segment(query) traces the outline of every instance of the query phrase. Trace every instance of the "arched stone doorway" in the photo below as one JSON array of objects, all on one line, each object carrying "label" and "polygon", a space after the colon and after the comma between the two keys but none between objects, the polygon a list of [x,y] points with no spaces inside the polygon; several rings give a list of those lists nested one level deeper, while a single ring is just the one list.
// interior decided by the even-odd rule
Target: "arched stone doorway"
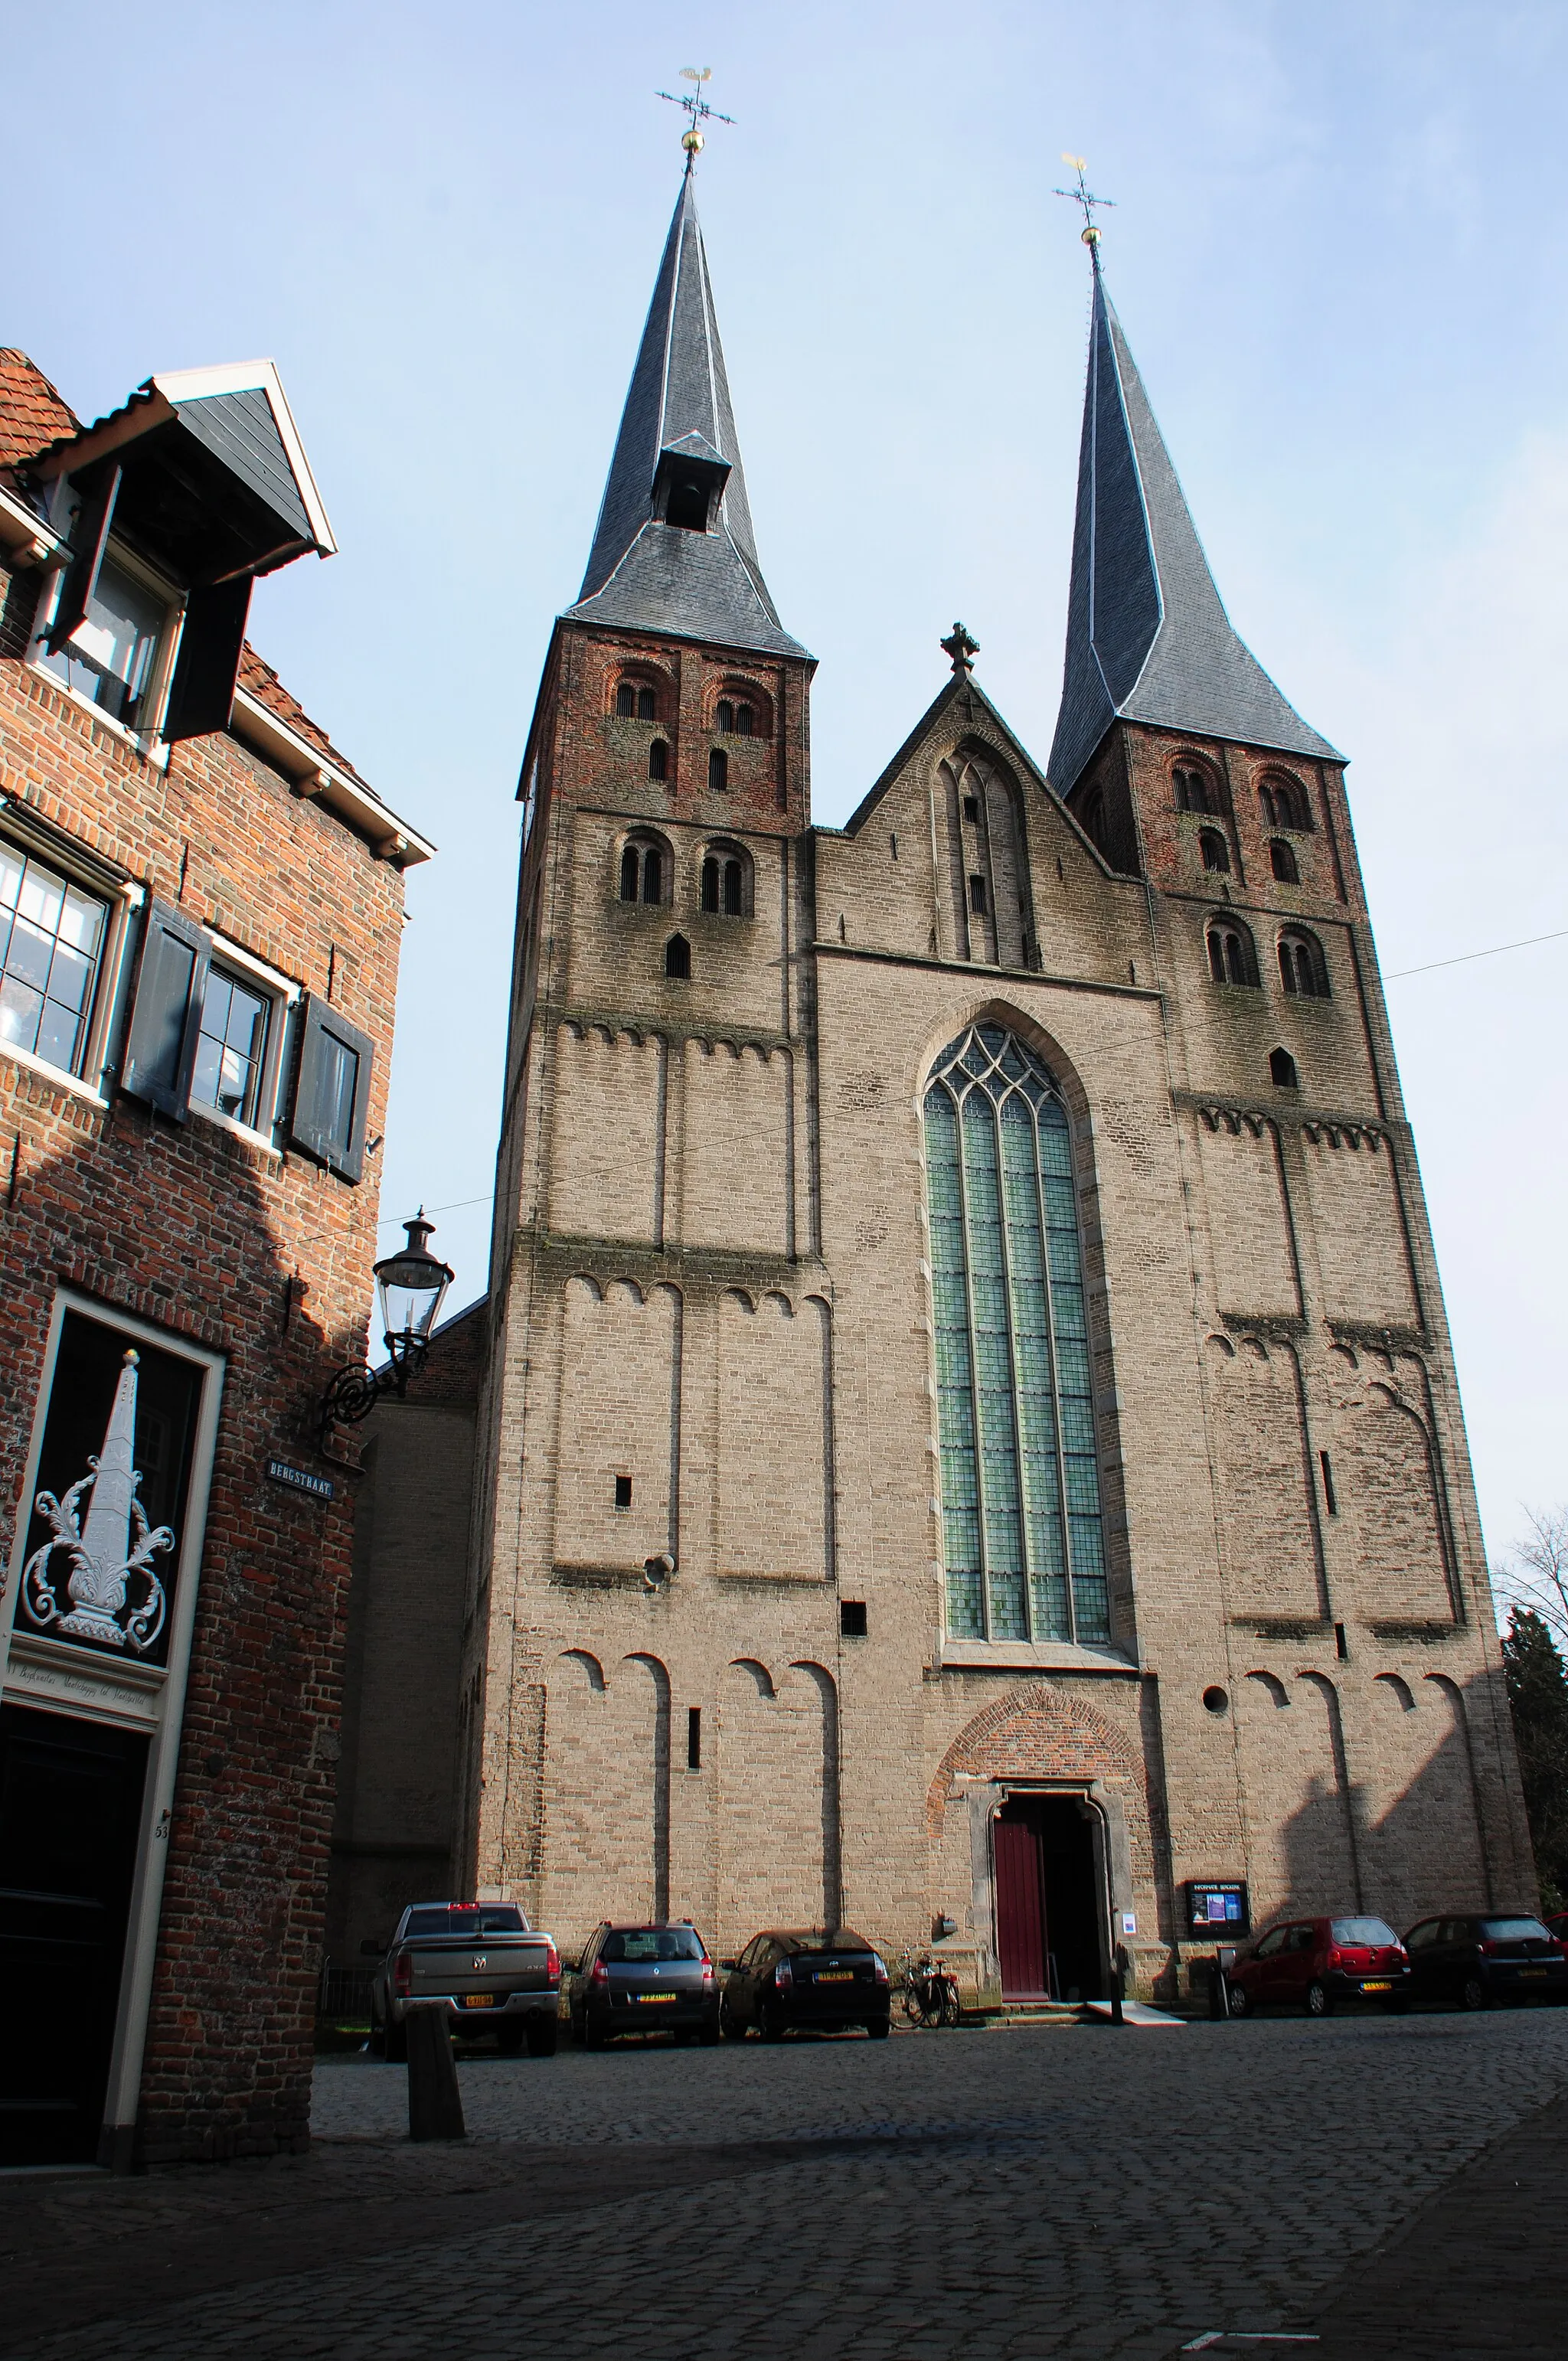
[{"label": "arched stone doorway", "polygon": [[1009,2001],[1089,1999],[1105,1993],[1114,1942],[1137,1933],[1139,1894],[1152,1907],[1153,1865],[1142,1749],[1135,1735],[1088,1701],[1042,1682],[1014,1689],[973,1719],[949,1745],[928,1794],[935,1885],[950,1888],[960,1874],[965,1836],[979,1982]]}]

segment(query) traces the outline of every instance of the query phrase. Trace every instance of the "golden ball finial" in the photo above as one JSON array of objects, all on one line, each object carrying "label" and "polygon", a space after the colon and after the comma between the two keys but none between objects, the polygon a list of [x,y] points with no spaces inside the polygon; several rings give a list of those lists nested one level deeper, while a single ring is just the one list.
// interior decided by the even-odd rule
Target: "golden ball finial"
[{"label": "golden ball finial", "polygon": [[1096,226],[1090,225],[1080,233],[1081,242],[1092,248],[1097,247],[1101,239],[1102,234]]},{"label": "golden ball finial", "polygon": [[690,157],[694,158],[705,148],[704,135],[695,126],[683,135],[681,144]]}]

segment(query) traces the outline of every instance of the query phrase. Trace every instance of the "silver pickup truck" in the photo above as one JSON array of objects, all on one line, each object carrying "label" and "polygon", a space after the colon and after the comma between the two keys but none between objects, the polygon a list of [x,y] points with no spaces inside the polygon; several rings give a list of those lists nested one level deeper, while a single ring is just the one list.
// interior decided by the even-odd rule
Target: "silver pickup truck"
[{"label": "silver pickup truck", "polygon": [[494,2033],[503,2050],[517,2050],[525,2041],[531,2057],[552,2056],[557,2048],[557,2015],[561,1970],[557,1949],[551,1935],[532,1930],[516,1905],[488,1903],[434,1902],[411,1905],[404,1911],[389,1944],[368,1940],[361,1949],[380,1957],[371,1991],[371,2052],[397,2063],[407,2059],[406,2017],[411,2004],[442,2003],[450,2031],[467,2041]]}]

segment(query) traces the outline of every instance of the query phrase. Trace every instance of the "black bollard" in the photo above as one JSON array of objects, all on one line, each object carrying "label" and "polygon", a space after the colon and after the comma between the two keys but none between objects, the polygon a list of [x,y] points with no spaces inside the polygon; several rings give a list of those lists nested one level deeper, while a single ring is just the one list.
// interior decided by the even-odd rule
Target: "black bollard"
[{"label": "black bollard", "polygon": [[406,2015],[410,2138],[415,2141],[466,2138],[466,2125],[444,2006],[411,2007]]},{"label": "black bollard", "polygon": [[1228,2004],[1223,1976],[1217,1959],[1209,1964],[1209,2015],[1212,2020],[1224,2020],[1228,2015]]},{"label": "black bollard", "polygon": [[1119,1942],[1115,1948],[1113,1960],[1111,2023],[1121,2026],[1124,2022],[1123,2004],[1125,1975],[1129,1957]]}]

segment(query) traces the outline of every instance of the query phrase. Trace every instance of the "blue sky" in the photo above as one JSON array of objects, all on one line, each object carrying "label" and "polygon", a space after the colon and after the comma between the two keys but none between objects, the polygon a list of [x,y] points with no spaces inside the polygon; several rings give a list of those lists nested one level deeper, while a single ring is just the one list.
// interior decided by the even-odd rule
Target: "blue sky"
[{"label": "blue sky", "polygon": [[[166,5],[137,20],[91,0],[60,19],[7,127],[14,244],[1,339],[27,348],[82,415],[96,415],[152,370],[270,354],[280,368],[343,550],[262,586],[251,633],[293,690],[442,858],[412,877],[384,1183],[385,1240],[422,1197],[468,1295],[482,1283],[495,1152],[516,851],[515,775],[553,615],[575,595],[678,173],[680,118],[652,94],[696,62],[736,127],[714,129],[702,166],[701,206],[764,568],[786,625],[822,659],[813,704],[816,816],[843,818],[941,683],[940,634],[961,614],[982,643],[980,676],[1042,761],[1056,714],[1087,312],[1086,272],[1059,155],[1079,150],[1117,209],[1104,217],[1106,272],[1234,620],[1295,704],[1353,758],[1349,785],[1384,967],[1396,972],[1568,926],[1568,822],[1559,690],[1568,619],[1568,144],[1561,135],[1568,15],[1561,6],[1169,0],[751,6],[294,5]],[[1520,1530],[1520,1503],[1568,1499],[1563,1190],[1565,941],[1390,983],[1396,1037],[1437,1235],[1490,1546]],[[5,0],[13,58],[24,20]]]}]

